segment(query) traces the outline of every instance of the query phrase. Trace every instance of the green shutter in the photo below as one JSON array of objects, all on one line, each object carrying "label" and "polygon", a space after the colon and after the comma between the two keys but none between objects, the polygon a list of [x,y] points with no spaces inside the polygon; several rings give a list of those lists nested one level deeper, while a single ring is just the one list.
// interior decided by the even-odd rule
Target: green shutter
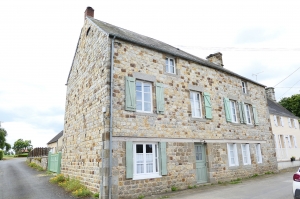
[{"label": "green shutter", "polygon": [[255,105],[252,105],[254,120],[254,124],[257,125],[259,124],[257,113],[257,110]]},{"label": "green shutter", "polygon": [[231,116],[230,107],[230,103],[229,99],[224,97],[224,104],[225,112],[226,120],[227,122],[231,122]]},{"label": "green shutter", "polygon": [[244,107],[245,107],[243,102],[240,102],[239,105],[240,119],[240,123],[246,123],[245,115],[245,111]]},{"label": "green shutter", "polygon": [[61,170],[61,163],[62,153],[60,152],[58,152],[57,157],[58,155],[57,164],[57,174],[60,174]]},{"label": "green shutter", "polygon": [[47,170],[50,171],[51,161],[51,157],[52,153],[50,151],[48,154]]},{"label": "green shutter", "polygon": [[164,114],[164,84],[160,83],[156,83],[156,96],[157,112],[159,114]]},{"label": "green shutter", "polygon": [[204,100],[205,108],[206,118],[208,119],[212,119],[212,109],[210,97],[209,93],[205,92],[204,93]]},{"label": "green shutter", "polygon": [[135,82],[135,78],[131,77],[126,77],[125,80],[126,81],[125,86],[126,84],[125,93],[125,110],[131,111],[135,111],[136,109],[136,91]]},{"label": "green shutter", "polygon": [[167,162],[166,147],[166,142],[161,142],[159,143],[160,159],[160,174],[163,175],[167,175]]},{"label": "green shutter", "polygon": [[126,144],[126,178],[133,178],[133,143],[131,141],[127,141]]}]

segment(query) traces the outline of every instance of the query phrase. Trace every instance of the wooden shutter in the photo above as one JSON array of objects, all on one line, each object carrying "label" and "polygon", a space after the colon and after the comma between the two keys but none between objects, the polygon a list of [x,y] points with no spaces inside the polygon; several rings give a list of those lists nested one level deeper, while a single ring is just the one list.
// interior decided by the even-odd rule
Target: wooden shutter
[{"label": "wooden shutter", "polygon": [[257,109],[255,105],[252,105],[254,120],[254,124],[257,125],[259,124],[257,112]]},{"label": "wooden shutter", "polygon": [[241,102],[239,103],[238,104],[239,108],[240,122],[241,123],[245,123],[244,112],[244,108],[242,102]]},{"label": "wooden shutter", "polygon": [[284,118],[280,117],[281,126],[283,127],[284,126],[283,119]]},{"label": "wooden shutter", "polygon": [[205,92],[204,93],[204,100],[205,108],[206,118],[208,119],[212,119],[212,109],[210,97],[209,93]]},{"label": "wooden shutter", "polygon": [[294,143],[294,147],[297,148],[298,148],[296,138],[297,137],[293,136]]},{"label": "wooden shutter", "polygon": [[161,142],[159,143],[160,159],[160,174],[163,175],[167,175],[167,161],[166,146],[166,142]]},{"label": "wooden shutter", "polygon": [[274,134],[274,138],[275,144],[276,149],[281,147],[279,147],[278,135],[276,134]]},{"label": "wooden shutter", "polygon": [[298,122],[295,118],[294,121],[294,126],[296,130],[297,128],[297,124]]},{"label": "wooden shutter", "polygon": [[159,114],[164,114],[164,84],[160,83],[156,83],[156,96],[157,112]]},{"label": "wooden shutter", "polygon": [[291,118],[288,118],[288,124],[290,128],[292,127],[291,120]]},{"label": "wooden shutter", "polygon": [[275,126],[278,126],[277,119],[276,115],[273,115],[274,121]]},{"label": "wooden shutter", "polygon": [[136,109],[136,93],[135,82],[135,78],[131,77],[126,77],[125,82],[126,80],[125,86],[126,84],[125,91],[125,110],[130,111],[135,111]]},{"label": "wooden shutter", "polygon": [[225,114],[226,120],[227,122],[231,122],[231,116],[230,107],[230,103],[229,99],[224,97],[224,104]]},{"label": "wooden shutter", "polygon": [[127,141],[126,144],[126,178],[133,178],[133,143],[131,141]]}]

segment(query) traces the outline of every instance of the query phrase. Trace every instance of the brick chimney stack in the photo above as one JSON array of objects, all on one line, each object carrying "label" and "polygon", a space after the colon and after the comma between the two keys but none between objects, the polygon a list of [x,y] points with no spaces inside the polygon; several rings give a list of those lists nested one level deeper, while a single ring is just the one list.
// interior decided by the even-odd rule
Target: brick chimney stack
[{"label": "brick chimney stack", "polygon": [[84,19],[85,21],[86,17],[92,17],[93,19],[94,15],[94,9],[91,7],[87,7],[84,13]]},{"label": "brick chimney stack", "polygon": [[222,67],[224,66],[223,63],[222,57],[222,53],[218,52],[217,53],[211,54],[205,58],[208,60],[208,61],[213,63]]},{"label": "brick chimney stack", "polygon": [[268,87],[265,89],[267,97],[268,98],[276,102],[275,93],[274,88],[272,87]]}]

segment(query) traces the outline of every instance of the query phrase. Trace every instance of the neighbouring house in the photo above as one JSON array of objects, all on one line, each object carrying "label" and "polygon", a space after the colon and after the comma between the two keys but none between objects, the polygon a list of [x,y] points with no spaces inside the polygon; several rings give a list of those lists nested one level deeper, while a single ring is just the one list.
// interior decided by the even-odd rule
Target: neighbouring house
[{"label": "neighbouring house", "polygon": [[[300,166],[300,135],[299,122],[299,118],[293,114],[285,108],[276,102],[274,87],[267,87],[266,91],[268,99],[267,99],[270,116],[271,123],[272,127],[272,131],[274,135],[274,138],[276,150],[276,155],[278,162],[278,168],[283,169],[289,167]],[[291,157],[295,157],[296,161],[291,163]]]},{"label": "neighbouring house", "polygon": [[246,177],[271,171],[277,171],[277,162],[265,91],[265,86],[235,73],[223,67],[222,53],[210,54],[206,59],[202,59],[162,42],[104,22],[93,18],[94,10],[89,6],[85,11],[84,24],[80,35],[67,82],[66,105],[64,132],[64,144],[62,156],[62,173],[71,177],[77,177],[90,189],[95,192],[100,192],[101,198],[136,198],[141,195],[164,193],[174,187],[185,189],[189,186],[208,182],[213,183]]},{"label": "neighbouring house", "polygon": [[62,131],[59,133],[48,142],[47,145],[48,148],[51,148],[51,153],[56,153],[62,151],[63,137],[63,131]]}]

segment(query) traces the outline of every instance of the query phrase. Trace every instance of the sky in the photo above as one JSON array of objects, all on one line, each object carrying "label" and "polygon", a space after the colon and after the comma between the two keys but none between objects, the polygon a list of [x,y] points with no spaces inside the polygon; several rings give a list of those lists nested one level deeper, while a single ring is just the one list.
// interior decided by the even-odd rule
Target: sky
[{"label": "sky", "polygon": [[84,12],[87,6],[93,7],[95,11],[94,18],[162,41],[204,59],[210,54],[218,52],[223,53],[223,63],[225,68],[269,87],[275,87],[276,100],[300,93],[300,23],[299,0],[251,0],[246,1],[234,0],[185,0],[153,0],[149,1],[133,0],[111,0],[107,1],[99,0],[50,0],[12,0],[0,2],[0,116],[1,126],[8,131],[7,142],[13,144],[18,139],[31,140],[34,147],[45,147],[50,140],[63,129],[66,92],[66,82],[75,51],[80,32],[84,22]]}]

